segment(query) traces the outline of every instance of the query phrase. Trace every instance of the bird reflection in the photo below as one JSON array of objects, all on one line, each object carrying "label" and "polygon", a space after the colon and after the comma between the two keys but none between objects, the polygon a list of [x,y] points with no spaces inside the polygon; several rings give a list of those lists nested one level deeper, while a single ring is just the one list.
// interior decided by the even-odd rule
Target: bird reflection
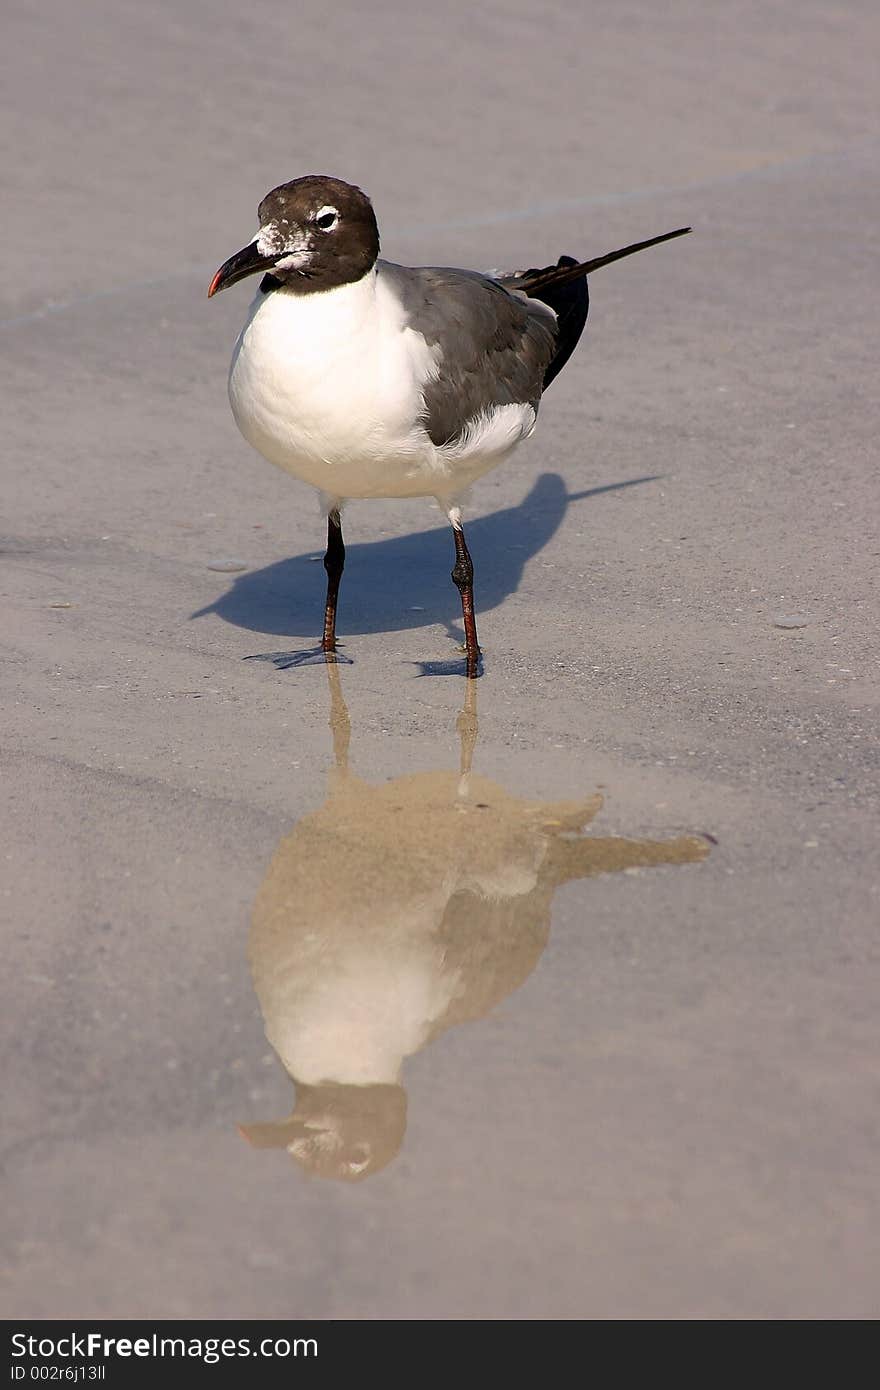
[{"label": "bird reflection", "polygon": [[535,967],[548,940],[553,893],[563,883],[638,866],[697,863],[710,852],[706,840],[690,836],[658,841],[584,835],[603,803],[599,793],[580,801],[543,802],[517,797],[470,769],[477,738],[476,682],[468,681],[459,724],[461,769],[408,774],[374,787],[348,770],[350,723],[336,664],[327,664],[335,761],[325,805],[302,818],[278,846],[254,905],[249,945],[252,974],[269,1041],[296,1086],[296,1106],[288,1119],[240,1127],[253,1146],[284,1148],[303,1169],[326,1178],[357,1181],[385,1167],[399,1152],[406,1128],[407,1098],[401,1078],[403,1061],[453,1025],[481,1018],[523,984]]}]

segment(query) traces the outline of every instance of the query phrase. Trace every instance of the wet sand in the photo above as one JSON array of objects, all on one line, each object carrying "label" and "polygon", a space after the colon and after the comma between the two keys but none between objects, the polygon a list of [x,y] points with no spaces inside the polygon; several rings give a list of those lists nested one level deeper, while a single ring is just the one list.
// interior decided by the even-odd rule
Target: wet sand
[{"label": "wet sand", "polygon": [[[756,6],[576,7],[335,7],[264,2],[219,21],[206,0],[138,7],[90,1],[11,14],[5,51],[12,193],[0,297],[6,437],[3,489],[4,1042],[12,1063],[4,1104],[5,1310],[13,1317],[852,1318],[878,1314],[877,1144],[876,327],[872,297],[879,135],[869,56],[879,25],[871,5]],[[206,301],[210,275],[251,233],[257,200],[277,181],[318,170],[359,181],[375,199],[386,255],[403,261],[507,267],[593,254],[690,222],[695,235],[596,274],[586,339],[546,398],[534,439],[474,490],[468,530],[486,672],[474,696],[455,673],[461,629],[444,518],[421,502],[351,504],[339,624],[347,664],[334,671],[277,659],[314,642],[323,607],[322,526],[313,495],[249,452],[230,419],[224,374],[249,287]]]}]

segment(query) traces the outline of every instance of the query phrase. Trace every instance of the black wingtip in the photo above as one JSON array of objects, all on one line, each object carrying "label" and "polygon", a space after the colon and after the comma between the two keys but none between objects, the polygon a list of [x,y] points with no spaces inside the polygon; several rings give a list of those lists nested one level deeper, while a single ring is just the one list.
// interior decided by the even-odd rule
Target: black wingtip
[{"label": "black wingtip", "polygon": [[537,272],[528,272],[524,275],[503,282],[510,288],[514,288],[528,295],[534,295],[537,291],[554,286],[560,287],[586,276],[607,265],[643,250],[690,233],[692,229],[689,225],[630,245],[586,262],[562,265]]},{"label": "black wingtip", "polygon": [[648,248],[655,246],[687,234],[691,232],[691,227],[683,227],[678,229],[638,242],[580,264],[568,272],[571,275],[579,274],[586,275],[604,266]]}]

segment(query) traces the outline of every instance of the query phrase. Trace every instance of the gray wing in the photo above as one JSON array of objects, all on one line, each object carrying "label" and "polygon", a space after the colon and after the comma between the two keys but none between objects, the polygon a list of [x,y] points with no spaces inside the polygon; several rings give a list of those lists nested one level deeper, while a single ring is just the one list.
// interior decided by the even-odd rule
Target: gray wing
[{"label": "gray wing", "polygon": [[424,384],[425,429],[436,446],[456,442],[470,421],[499,405],[527,403],[537,410],[545,373],[556,349],[556,314],[544,304],[510,292],[497,281],[476,272],[434,267],[405,267],[379,261],[379,272],[403,304],[409,327],[423,335],[430,347],[440,350],[439,377]]}]

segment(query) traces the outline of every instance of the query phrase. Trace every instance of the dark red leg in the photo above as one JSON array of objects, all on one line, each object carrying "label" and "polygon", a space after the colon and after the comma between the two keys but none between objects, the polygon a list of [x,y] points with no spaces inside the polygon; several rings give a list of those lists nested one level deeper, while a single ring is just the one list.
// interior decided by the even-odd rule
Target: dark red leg
[{"label": "dark red leg", "polygon": [[324,652],[336,652],[336,609],[340,582],[344,567],[345,555],[340,516],[339,511],[331,511],[328,516],[328,532],[327,549],[323,561],[327,576],[327,592],[323,636],[321,645]]},{"label": "dark red leg", "polygon": [[453,525],[453,530],[456,552],[456,562],[452,572],[452,578],[460,593],[465,634],[466,654],[466,673],[469,678],[475,678],[478,674],[480,651],[477,636],[474,610],[473,587],[473,564],[461,527]]}]

